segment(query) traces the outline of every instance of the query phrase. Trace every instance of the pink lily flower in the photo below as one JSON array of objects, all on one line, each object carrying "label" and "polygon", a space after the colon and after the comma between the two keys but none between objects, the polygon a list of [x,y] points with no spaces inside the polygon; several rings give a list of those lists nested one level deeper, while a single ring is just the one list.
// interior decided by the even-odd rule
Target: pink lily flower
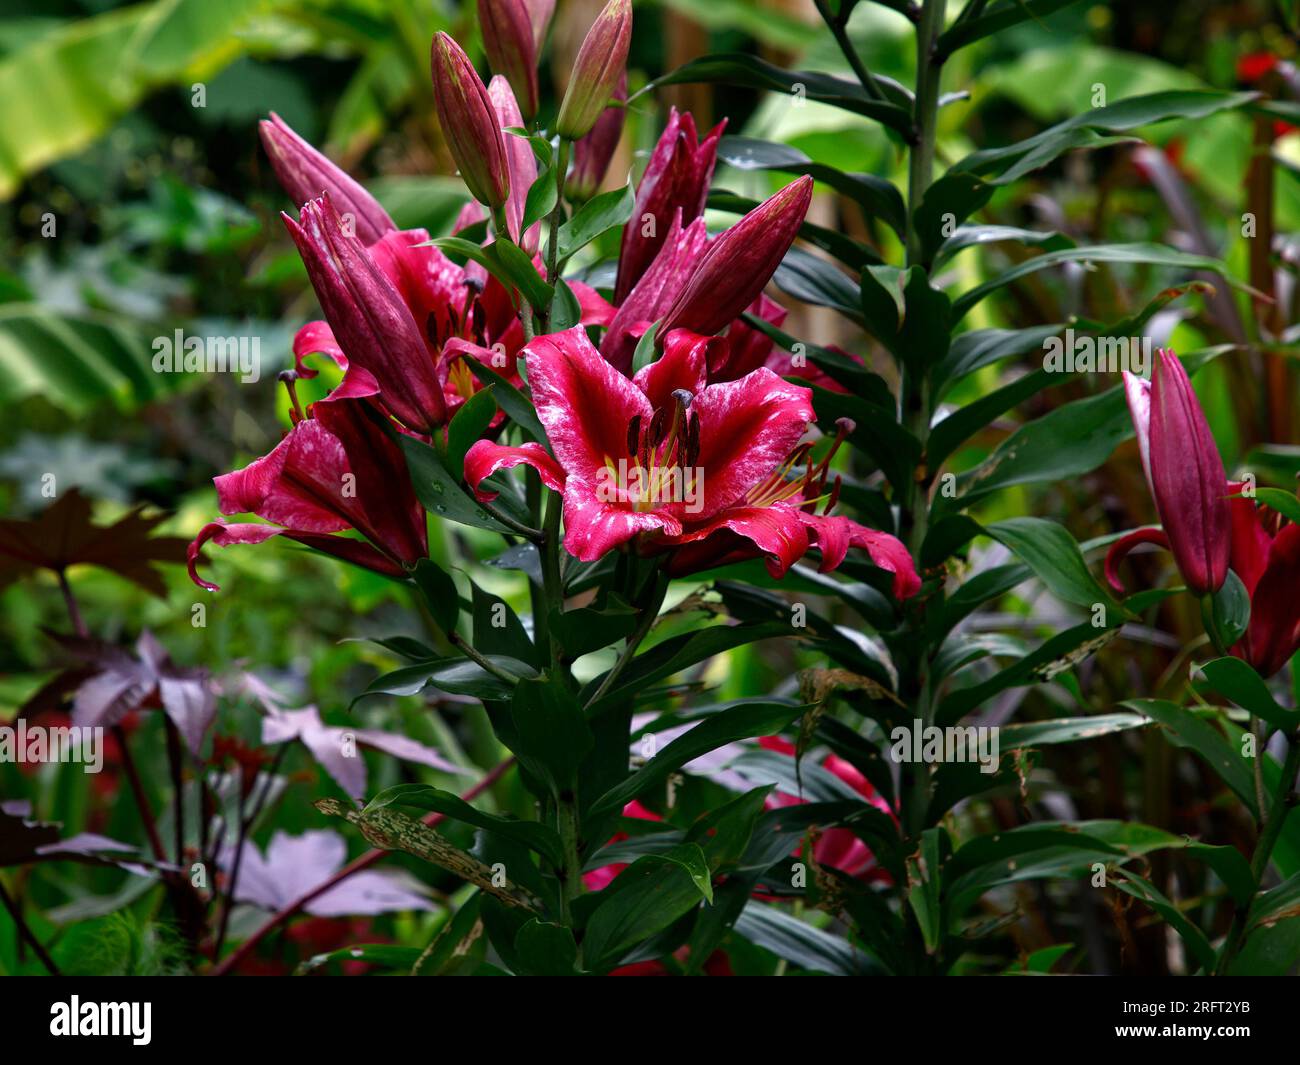
[{"label": "pink lily flower", "polygon": [[[274,524],[211,522],[203,527],[188,549],[189,574],[197,585],[215,593],[220,586],[199,577],[197,565],[203,545],[257,544],[279,535],[390,577],[406,577],[406,567],[428,556],[426,514],[416,499],[400,448],[384,430],[380,411],[368,400],[332,398],[312,405],[309,417],[300,418],[277,447],[245,468],[214,478],[221,514],[252,513]],[[356,530],[365,540],[335,535],[347,530]]]},{"label": "pink lily flower", "polygon": [[1117,592],[1124,592],[1117,575],[1118,564],[1139,543],[1153,543],[1170,549],[1189,590],[1199,597],[1212,594],[1222,586],[1229,570],[1231,535],[1226,474],[1210,429],[1183,366],[1171,350],[1159,350],[1150,382],[1124,372],[1126,394],[1136,432],[1143,465],[1163,528],[1139,529],[1111,545],[1105,564],[1108,581]]},{"label": "pink lily flower", "polygon": [[800,443],[813,420],[810,391],[761,368],[736,381],[706,385],[708,349],[717,341],[681,330],[667,336],[663,356],[630,379],[611,366],[591,344],[581,326],[567,332],[539,337],[524,349],[534,404],[554,450],[554,458],[538,445],[509,448],[486,440],[476,441],[466,456],[464,476],[481,500],[494,497],[481,482],[496,471],[523,463],[536,468],[546,485],[562,492],[566,550],[581,560],[592,561],[634,540],[642,553],[673,552],[668,571],[680,575],[742,558],[764,557],[771,574],[780,576],[815,545],[821,552],[823,572],[839,566],[851,545],[866,549],[875,564],[894,574],[894,593],[900,600],[916,593],[921,585],[909,553],[895,537],[828,513],[838,496],[838,483],[827,488],[829,456],[814,464],[810,445]]}]

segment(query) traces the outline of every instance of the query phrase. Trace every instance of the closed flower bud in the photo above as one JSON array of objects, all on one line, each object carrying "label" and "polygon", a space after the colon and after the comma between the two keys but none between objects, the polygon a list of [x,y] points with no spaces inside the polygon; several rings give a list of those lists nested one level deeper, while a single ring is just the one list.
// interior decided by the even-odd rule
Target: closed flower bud
[{"label": "closed flower bud", "polygon": [[685,328],[702,335],[714,335],[743,312],[765,287],[793,242],[804,219],[811,200],[813,178],[804,176],[782,190],[743,217],[738,223],[715,238],[692,272],[690,278],[668,311],[657,335],[665,338],[673,329]]},{"label": "closed flower bud", "polygon": [[309,200],[327,193],[346,223],[350,217],[355,235],[366,245],[372,244],[386,233],[397,228],[392,219],[368,191],[335,164],[296,133],[276,114],[272,113],[269,120],[261,121],[259,131],[264,148],[280,183],[297,209]]},{"label": "closed flower bud", "polygon": [[[538,175],[536,161],[531,145],[525,138],[505,133],[505,146],[510,182],[510,193],[505,208],[508,229],[511,240],[525,248],[530,254],[536,252],[540,239],[540,222],[534,223],[525,234],[521,230],[528,194]],[[520,110],[508,81],[500,74],[491,79],[488,92],[502,130],[523,125]]]},{"label": "closed flower bud", "polygon": [[546,37],[555,8],[555,0],[524,0],[529,16],[534,36],[534,40],[536,47],[540,53]]},{"label": "closed flower bud", "polygon": [[627,99],[625,72],[613,96],[613,103],[604,110],[589,133],[574,144],[574,166],[566,178],[565,195],[574,204],[585,203],[595,195],[604,179],[615,151],[621,139],[626,113],[623,103]]},{"label": "closed flower bud", "polygon": [[[369,392],[378,391],[384,406],[410,429],[425,432],[444,423],[446,412],[443,392],[421,331],[403,298],[358,239],[346,231],[328,195],[303,204],[299,222],[287,215],[281,216],[297,246],[327,320],[348,363],[348,376],[355,378],[358,370],[369,377]],[[354,381],[359,388],[365,378]]]},{"label": "closed flower bud", "polygon": [[589,132],[603,112],[625,72],[632,25],[631,0],[610,0],[587,33],[579,52],[556,123],[556,132],[566,139],[577,140]]},{"label": "closed flower bud", "polygon": [[431,53],[431,68],[436,107],[444,137],[462,178],[474,198],[495,210],[507,202],[510,190],[508,166],[502,132],[486,88],[463,50],[448,34],[440,32],[435,36]]},{"label": "closed flower bud", "polygon": [[539,92],[537,65],[537,46],[530,12],[525,0],[478,0],[477,6],[485,50],[493,72],[504,77],[510,84],[524,120],[531,120],[537,113]]},{"label": "closed flower bud", "polygon": [[1171,350],[1160,350],[1152,371],[1148,457],[1153,495],[1177,565],[1189,589],[1200,597],[1218,591],[1227,576],[1231,546],[1227,481],[1221,457],[1189,379],[1177,356]]},{"label": "closed flower bud", "polygon": [[[693,114],[672,108],[666,126],[650,157],[637,189],[632,224],[625,225],[620,252],[614,302],[620,304],[653,262],[664,242],[667,221],[680,209],[682,225],[688,225],[703,213],[715,167],[718,142],[726,125],[725,119],[700,139]],[[652,224],[648,229],[645,224],[648,218]]]}]

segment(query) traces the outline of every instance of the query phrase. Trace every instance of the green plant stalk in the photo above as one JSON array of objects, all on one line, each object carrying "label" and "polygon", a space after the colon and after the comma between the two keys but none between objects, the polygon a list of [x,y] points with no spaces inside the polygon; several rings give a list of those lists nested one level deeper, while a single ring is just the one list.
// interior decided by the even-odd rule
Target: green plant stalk
[{"label": "green plant stalk", "polygon": [[1225,656],[1230,653],[1215,621],[1213,603],[1213,595],[1207,594],[1199,599],[1203,625],[1212,645],[1219,656]]},{"label": "green plant stalk", "polygon": [[[913,119],[915,139],[909,154],[906,247],[907,266],[925,266],[921,239],[915,224],[914,215],[932,181],[937,130],[937,117],[942,64],[935,59],[935,42],[943,28],[947,0],[925,0],[918,23],[916,39],[917,78]],[[928,527],[928,503],[925,498],[932,475],[924,468],[924,455],[932,415],[928,384],[923,375],[904,366],[900,388],[900,411],[904,424],[921,444],[923,465],[918,478],[904,489],[899,527],[917,559]]]},{"label": "green plant stalk", "polygon": [[914,123],[915,142],[910,149],[908,178],[907,265],[923,265],[920,238],[913,221],[913,216],[931,182],[934,162],[939,93],[942,65],[935,57],[935,45],[944,25],[947,0],[925,0],[917,28],[917,78],[915,96]]},{"label": "green plant stalk", "polygon": [[636,629],[629,637],[624,650],[617,660],[587,704],[588,709],[608,692],[617,678],[631,661],[640,645],[656,621],[670,582],[660,570],[655,576],[650,597],[644,607]]},{"label": "green plant stalk", "polygon": [[[1276,791],[1267,811],[1260,809],[1261,833],[1251,860],[1251,870],[1255,885],[1254,895],[1258,895],[1276,844],[1290,808],[1295,804],[1294,784],[1300,769],[1300,730],[1288,735],[1288,752],[1284,762]],[[1220,953],[1215,971],[1216,975],[1223,975],[1239,948],[1245,929],[1245,922],[1249,907],[1237,907],[1231,926]],[[1257,758],[1263,758],[1263,750],[1257,752]]]},{"label": "green plant stalk", "polygon": [[9,894],[0,880],[0,901],[12,919],[21,939],[29,945],[47,971],[53,976],[61,976],[62,974],[55,962],[31,929],[24,917],[20,903]]},{"label": "green plant stalk", "polygon": [[556,816],[556,827],[561,841],[563,856],[563,866],[561,879],[560,912],[562,924],[572,925],[571,903],[581,894],[583,887],[579,840],[580,836],[578,808],[576,797],[570,790],[557,795]]},{"label": "green plant stalk", "polygon": [[[909,149],[906,248],[906,266],[925,266],[921,240],[913,216],[931,183],[933,174],[941,64],[934,57],[935,43],[944,25],[947,0],[925,0],[917,21],[916,42],[916,85],[913,117],[914,137]],[[900,383],[900,419],[921,445],[921,464],[911,482],[900,488],[899,532],[920,567],[921,550],[928,527],[928,493],[932,475],[926,468],[925,450],[932,416],[930,394],[924,372],[903,366]],[[914,649],[900,665],[900,693],[914,708],[913,717],[927,728],[934,714],[929,673],[929,650],[925,643],[923,622],[918,611],[908,610],[905,623],[911,634],[903,642]],[[914,844],[926,827],[932,777],[924,764],[911,766],[913,776],[903,815],[905,829]]]},{"label": "green plant stalk", "polygon": [[[557,794],[554,813],[556,830],[561,839],[563,864],[560,874],[560,916],[563,924],[572,925],[571,903],[582,891],[581,834],[577,795],[569,788]],[[560,567],[560,528],[563,498],[558,492],[546,492],[544,534],[542,546],[543,610],[548,619],[550,609],[563,610],[563,588]],[[537,628],[534,622],[544,658],[549,659],[552,670],[568,684],[569,678],[567,667],[561,660],[561,648],[547,630]],[[558,227],[558,222],[553,222],[553,233]]]},{"label": "green plant stalk", "polygon": [[831,14],[824,0],[815,0],[819,13],[830,29],[841,51],[863,88],[870,96],[879,101],[885,101],[886,97],[876,81],[854,48],[846,32],[846,19]]},{"label": "green plant stalk", "polygon": [[[541,562],[543,582],[544,611],[549,619],[550,609],[563,610],[563,593],[559,559],[560,543],[560,528],[563,498],[558,492],[547,491],[546,508],[541,548],[542,554]],[[553,668],[560,666],[560,647],[547,633],[546,646],[542,648],[543,656],[549,660]]]},{"label": "green plant stalk", "polygon": [[556,186],[556,203],[549,217],[547,253],[546,257],[547,283],[553,286],[557,285],[559,257],[558,252],[558,234],[564,219],[564,184],[569,163],[572,141],[561,137],[555,164]]}]

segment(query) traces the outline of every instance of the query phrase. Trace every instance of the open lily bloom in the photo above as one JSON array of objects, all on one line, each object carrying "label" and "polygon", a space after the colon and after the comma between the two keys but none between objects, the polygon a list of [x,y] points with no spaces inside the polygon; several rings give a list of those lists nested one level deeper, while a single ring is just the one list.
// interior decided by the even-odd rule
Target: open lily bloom
[{"label": "open lily bloom", "polygon": [[[203,545],[257,544],[279,535],[387,576],[405,577],[405,567],[428,555],[425,512],[415,497],[400,449],[376,419],[379,412],[366,400],[332,399],[311,405],[311,417],[300,419],[275,449],[243,469],[214,478],[222,514],[252,513],[274,524],[211,522],[204,526],[188,549],[189,574],[197,585],[214,592],[220,587],[199,577],[197,565]],[[335,534],[353,529],[365,536],[365,541]]]},{"label": "open lily bloom", "polygon": [[851,545],[866,549],[875,564],[892,573],[895,596],[905,598],[919,590],[920,581],[908,552],[895,537],[827,513],[836,502],[837,486],[827,487],[829,455],[814,463],[810,446],[801,442],[813,420],[811,393],[762,367],[733,382],[706,385],[708,351],[718,341],[678,329],[666,338],[663,356],[630,379],[611,366],[591,344],[581,327],[536,339],[524,349],[534,403],[554,450],[554,458],[537,444],[511,447],[480,440],[467,453],[464,476],[481,500],[493,498],[481,483],[497,470],[524,463],[536,467],[545,484],[563,493],[566,550],[583,561],[592,561],[632,540],[643,554],[673,551],[668,570],[678,575],[745,558],[763,557],[776,577],[815,546],[821,550],[823,571],[839,566]]}]

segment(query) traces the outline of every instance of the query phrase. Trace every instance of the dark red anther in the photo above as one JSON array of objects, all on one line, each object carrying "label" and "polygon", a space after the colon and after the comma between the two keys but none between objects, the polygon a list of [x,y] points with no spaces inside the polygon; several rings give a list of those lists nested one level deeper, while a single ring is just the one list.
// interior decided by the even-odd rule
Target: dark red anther
[{"label": "dark red anther", "polygon": [[636,456],[639,451],[641,415],[635,415],[629,423],[626,442],[629,456]]},{"label": "dark red anther", "polygon": [[649,442],[652,447],[658,447],[662,440],[667,413],[664,408],[661,408],[654,413],[648,434]]}]

